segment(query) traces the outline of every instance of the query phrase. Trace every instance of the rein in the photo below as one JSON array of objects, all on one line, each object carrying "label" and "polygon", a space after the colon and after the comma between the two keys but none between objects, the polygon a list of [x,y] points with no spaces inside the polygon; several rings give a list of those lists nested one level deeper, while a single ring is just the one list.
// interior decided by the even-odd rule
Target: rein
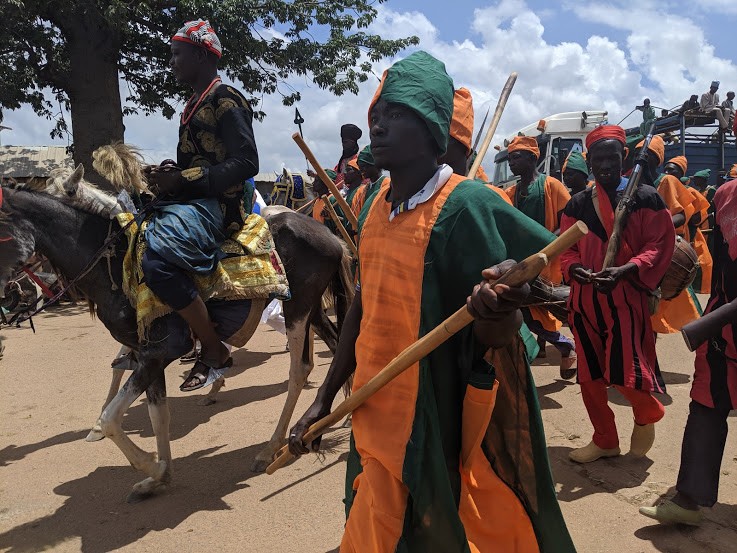
[{"label": "rein", "polygon": [[2,323],[19,327],[22,322],[29,321],[32,330],[35,334],[35,328],[33,324],[32,318],[58,302],[60,298],[76,285],[80,280],[89,274],[92,270],[101,260],[104,257],[110,258],[110,250],[130,226],[134,223],[140,223],[158,204],[160,200],[156,199],[143,208],[132,220],[127,223],[111,236],[110,233],[101,247],[99,248],[90,261],[80,272],[80,273],[69,282],[58,292],[50,298],[46,302],[31,313],[28,313],[43,300],[43,296],[39,297],[33,304],[15,314],[9,321]]}]

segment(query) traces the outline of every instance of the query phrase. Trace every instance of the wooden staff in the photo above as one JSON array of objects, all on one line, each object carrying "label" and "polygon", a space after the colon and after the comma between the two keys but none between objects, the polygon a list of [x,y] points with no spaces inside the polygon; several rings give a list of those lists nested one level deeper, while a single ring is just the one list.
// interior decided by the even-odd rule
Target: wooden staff
[{"label": "wooden staff", "polygon": [[321,198],[324,200],[325,206],[339,231],[343,237],[344,240],[357,259],[358,255],[358,251],[357,248],[348,232],[345,228],[340,220],[329,199],[329,196],[326,195]]},{"label": "wooden staff", "polygon": [[341,209],[345,214],[353,228],[357,231],[358,227],[357,218],[339,191],[337,187],[327,174],[303,139],[298,133],[294,133],[292,137],[315,170],[316,174],[332,193]]},{"label": "wooden staff", "polygon": [[481,147],[478,152],[475,160],[468,173],[468,177],[472,179],[474,178],[490,145],[492,139],[495,133],[505,107],[507,101],[510,95],[517,78],[517,72],[512,72],[508,77],[498,101],[495,112]]},{"label": "wooden staff", "polygon": [[[348,415],[397,376],[426,356],[474,320],[468,309],[464,306],[430,332],[404,350],[363,386],[357,390],[328,415],[311,425],[303,438],[303,443],[310,443],[325,432],[328,428]],[[535,278],[549,262],[569,248],[589,231],[582,221],[578,221],[542,250],[517,264],[493,284],[506,284],[512,287],[517,287]],[[287,446],[283,446],[273,463],[266,469],[266,473],[271,475],[293,458]]]},{"label": "wooden staff", "polygon": [[298,213],[304,213],[307,211],[314,205],[318,198],[314,198],[314,199],[295,210]]}]

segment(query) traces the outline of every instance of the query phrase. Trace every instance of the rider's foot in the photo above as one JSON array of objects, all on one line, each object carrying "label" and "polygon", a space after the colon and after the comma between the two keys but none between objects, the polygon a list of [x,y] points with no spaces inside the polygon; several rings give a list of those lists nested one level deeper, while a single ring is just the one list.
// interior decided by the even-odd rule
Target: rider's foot
[{"label": "rider's foot", "polygon": [[209,379],[211,371],[218,371],[218,377],[224,373],[226,369],[232,365],[232,359],[228,350],[221,342],[219,346],[217,353],[213,354],[210,349],[203,347],[197,360],[187,377],[180,387],[181,391],[194,391],[212,383],[217,377]]}]

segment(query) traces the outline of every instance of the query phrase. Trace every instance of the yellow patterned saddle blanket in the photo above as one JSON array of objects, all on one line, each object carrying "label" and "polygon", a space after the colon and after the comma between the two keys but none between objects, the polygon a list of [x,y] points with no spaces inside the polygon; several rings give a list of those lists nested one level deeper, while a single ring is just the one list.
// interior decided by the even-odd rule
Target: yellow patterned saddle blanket
[{"label": "yellow patterned saddle blanket", "polygon": [[[284,268],[275,247],[267,222],[257,214],[250,214],[246,219],[242,228],[223,243],[221,247],[226,256],[212,273],[205,275],[192,275],[203,301],[212,299],[231,300],[280,298],[285,300],[290,298],[289,287]],[[140,225],[134,222],[126,229],[128,244],[123,263],[123,291],[137,314],[137,331],[140,339],[145,339],[147,329],[153,321],[172,312],[171,308],[160,300],[144,282],[141,262],[146,249],[145,232],[147,220]],[[117,215],[117,222],[123,227],[135,218],[130,212]]]}]

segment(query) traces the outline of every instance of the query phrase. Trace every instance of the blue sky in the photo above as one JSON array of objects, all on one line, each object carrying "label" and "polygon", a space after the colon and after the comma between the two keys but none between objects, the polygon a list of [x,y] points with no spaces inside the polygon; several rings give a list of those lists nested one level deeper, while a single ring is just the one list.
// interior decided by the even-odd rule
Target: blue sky
[{"label": "blue sky", "polygon": [[[567,111],[607,109],[611,123],[619,121],[647,96],[655,106],[669,107],[681,104],[691,94],[704,92],[712,79],[722,80],[721,96],[737,88],[737,66],[733,61],[733,34],[737,23],[737,2],[730,0],[693,0],[686,2],[643,0],[604,0],[545,2],[538,0],[455,0],[451,3],[414,0],[391,0],[378,6],[379,16],[369,30],[388,38],[418,34],[421,48],[443,60],[456,85],[471,89],[477,114],[494,105],[507,75],[514,70],[520,75],[503,117],[495,143],[524,126],[547,115]],[[362,86],[359,94],[336,97],[299,78],[289,82],[304,95],[298,106],[306,121],[304,127],[306,139],[324,165],[334,165],[340,152],[339,125],[348,122],[357,124],[366,131],[360,143],[367,144],[366,109],[377,83],[373,78]],[[280,171],[283,166],[304,171],[304,159],[288,137],[293,131],[294,108],[282,106],[279,96],[265,97],[261,108],[268,113],[265,121],[254,125],[263,171]],[[156,116],[134,116],[125,118],[126,141],[142,147],[152,161],[174,156],[178,123]],[[67,142],[49,140],[50,122],[36,117],[28,107],[14,112],[5,112],[5,124],[15,129],[1,133],[2,144],[35,145]],[[639,124],[637,112],[624,122],[627,127]],[[383,60],[375,68],[378,74],[395,60]]]}]

